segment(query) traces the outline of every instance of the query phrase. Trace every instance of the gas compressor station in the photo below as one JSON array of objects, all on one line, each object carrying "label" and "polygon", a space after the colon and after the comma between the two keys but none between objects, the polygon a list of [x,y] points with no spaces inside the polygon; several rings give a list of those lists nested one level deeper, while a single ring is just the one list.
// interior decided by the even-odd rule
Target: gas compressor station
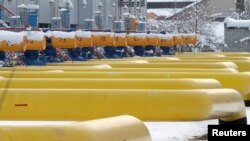
[{"label": "gas compressor station", "polygon": [[[153,141],[144,121],[159,121],[163,122],[170,121],[203,121],[213,119],[218,119],[218,125],[231,124],[247,125],[246,107],[250,106],[250,53],[244,52],[189,52],[175,51],[183,46],[194,47],[199,43],[199,35],[192,33],[181,33],[175,34],[164,31],[157,32],[147,30],[145,15],[146,2],[142,0],[125,1],[99,0],[48,0],[32,1],[26,0],[22,1],[14,0],[7,1],[3,0],[0,4],[1,19],[4,23],[0,30],[0,121],[73,121],[69,124],[38,126],[31,126],[27,125],[15,126],[0,125],[0,141],[7,141],[83,141]],[[43,12],[49,14],[42,17]],[[46,3],[47,7],[42,5]]]}]

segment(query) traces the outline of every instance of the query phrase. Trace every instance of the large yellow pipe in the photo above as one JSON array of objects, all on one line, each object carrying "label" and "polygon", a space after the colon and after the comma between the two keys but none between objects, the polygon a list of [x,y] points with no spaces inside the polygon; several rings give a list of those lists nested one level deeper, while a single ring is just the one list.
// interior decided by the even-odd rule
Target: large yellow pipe
[{"label": "large yellow pipe", "polygon": [[0,133],[1,141],[151,141],[150,133],[146,127],[141,121],[134,117],[130,116],[118,116],[120,117],[115,117],[90,121],[60,125],[45,125],[41,126],[37,125],[7,126],[0,126]]},{"label": "large yellow pipe", "polygon": [[[192,79],[190,78],[199,79],[205,79],[212,78],[217,80],[221,83],[223,87],[227,88],[231,88],[236,90],[240,92],[247,104],[248,105],[250,106],[250,73],[236,73],[232,74],[228,73],[229,74],[217,73],[210,73],[188,72],[180,72],[182,73],[174,72],[146,72],[148,73],[140,72],[64,72],[60,73],[46,72],[16,72],[12,74],[11,72],[6,73],[2,72],[0,76],[3,76],[7,78],[11,77],[14,78],[24,78],[22,80],[26,80],[25,78],[56,78],[57,80],[69,78],[74,79],[80,78],[85,79],[83,78],[88,79],[92,78],[97,79],[97,78],[107,80],[107,83],[113,85],[113,82],[116,83],[114,80],[112,83],[108,82],[112,80],[109,79],[127,79],[124,81],[128,81],[128,79],[159,79],[165,80],[172,79],[177,79],[175,78],[181,79],[185,78]],[[137,81],[136,83],[132,82],[128,82],[129,84],[127,84],[119,82],[120,83],[125,85],[129,88],[131,83],[131,85],[137,85],[135,84],[138,82],[141,83],[141,81]],[[154,81],[152,85],[158,85],[159,81]],[[28,80],[27,84],[32,83],[31,79],[26,79]],[[141,84],[146,84],[148,80],[144,80],[146,81]],[[0,86],[4,86],[6,84],[1,84],[1,82],[0,81]],[[177,82],[176,88],[180,84],[182,84]],[[14,85],[19,85],[16,81]],[[22,83],[21,85],[18,88],[22,87]],[[149,87],[149,88],[154,86],[146,86]],[[17,79],[19,82],[20,80],[21,79]],[[98,83],[102,81],[98,80],[99,82]],[[92,79],[90,82],[92,83]],[[23,87],[27,87],[29,86],[25,86]],[[169,87],[171,86],[167,86],[165,87]],[[70,86],[65,86],[68,87]],[[120,88],[122,87],[117,87]]]},{"label": "large yellow pipe", "polygon": [[250,55],[250,53],[248,52],[200,52],[196,53],[192,52],[186,52],[182,54],[179,55],[182,56],[198,56],[203,55],[201,56],[209,55],[207,56],[212,55],[220,55],[235,56],[246,56]]},{"label": "large yellow pipe", "polygon": [[[133,61],[136,62],[147,62],[151,64],[152,63],[168,63],[166,64],[173,63],[177,64],[182,63],[188,63],[190,64],[195,63],[193,64],[200,63],[206,63],[204,64],[211,63],[227,62],[231,62],[238,66],[239,71],[243,72],[244,71],[250,71],[250,60],[230,60],[214,59],[200,59],[202,60],[191,58],[193,59],[175,59],[171,60],[158,57],[160,58],[152,58],[134,59]],[[121,64],[125,62],[125,63],[130,61],[127,60],[128,61],[116,60],[94,60],[96,61],[92,61],[80,63],[81,64],[85,65],[88,64],[102,64],[100,63],[107,64],[111,64],[116,63]],[[72,64],[72,62],[67,62],[67,64]],[[73,63],[73,65],[77,64],[78,65],[79,63]],[[132,63],[132,59],[131,61]]]},{"label": "large yellow pipe", "polygon": [[[227,60],[225,61],[232,60],[250,60],[250,57],[216,57],[218,58],[212,57],[195,57],[189,56],[191,57],[178,57],[180,61],[181,60],[196,60],[194,59],[199,60],[216,60],[214,59],[219,60],[225,60],[223,61]],[[177,58],[176,60],[178,60]]]},{"label": "large yellow pipe", "polygon": [[[215,60],[210,59],[206,60],[200,60],[196,59],[190,60],[192,59],[188,60],[190,59],[180,60],[166,60],[160,59],[158,60],[146,60],[149,61],[151,63],[213,63],[220,62],[224,62],[227,60],[221,60],[213,59]],[[236,64],[239,70],[239,71],[243,72],[246,71],[250,71],[250,60],[228,60],[228,62],[232,62],[232,63]]]},{"label": "large yellow pipe", "polygon": [[27,72],[30,71],[34,72],[35,71],[57,71],[58,69],[58,73],[60,71],[79,71],[84,72],[82,71],[95,72],[207,72],[226,73],[236,73],[239,71],[234,69],[229,68],[219,69],[201,69],[183,68],[87,68],[79,66],[74,67],[66,66],[61,66],[63,67],[57,66],[45,66],[43,67],[15,67],[14,69],[12,68],[0,68],[1,73],[5,71],[13,71],[18,72],[23,71]]},{"label": "large yellow pipe", "polygon": [[210,57],[250,57],[250,54],[248,53],[183,53],[185,54],[175,55],[178,57],[205,57],[203,56]]},{"label": "large yellow pipe", "polygon": [[105,59],[99,60],[95,59],[88,61],[91,62],[108,62],[112,61],[117,62],[127,61],[136,60],[142,60],[152,62],[150,61],[165,60],[166,62],[170,61],[187,60],[201,60],[199,61],[206,60],[220,60],[221,62],[225,61],[236,60],[250,60],[250,57],[205,57],[207,56],[199,57],[195,57],[189,56],[191,57],[177,57],[179,58],[175,57],[148,57],[134,58],[130,58],[114,59]]},{"label": "large yellow pipe", "polygon": [[87,89],[83,90],[66,89],[62,90],[54,89],[50,90],[46,89],[11,89],[7,90],[1,89],[0,94],[1,99],[0,106],[0,120],[71,120],[78,121],[101,118],[125,114],[134,116],[145,121],[197,121],[211,119],[220,119],[222,123],[227,122],[238,121],[246,123],[246,116],[244,103],[240,94],[236,91],[232,89],[193,90],[139,90],[117,89],[107,90],[103,89],[99,90],[96,89],[92,90]]},{"label": "large yellow pipe", "polygon": [[137,71],[119,71],[115,70],[115,72],[113,69],[109,71],[106,69],[102,69],[98,71],[97,70],[71,71],[22,71],[13,71],[15,72],[9,71],[0,71],[0,77],[7,78],[139,78],[144,79],[142,78],[148,79],[146,78],[159,79],[165,79],[164,75],[168,75],[170,73],[189,73],[194,74],[192,73],[198,74],[205,73],[208,75],[212,73],[213,74],[219,74],[224,73],[222,74],[228,73],[228,74],[234,73],[238,73],[233,71],[232,69],[230,73],[230,69],[228,71],[223,71],[223,68],[221,71],[203,72],[189,71],[191,72],[167,72],[156,69],[158,71],[141,71],[140,73],[141,68]]},{"label": "large yellow pipe", "polygon": [[[172,60],[159,57],[160,58],[147,58],[137,59],[133,59],[134,62],[142,62],[144,61],[150,63],[184,63],[191,63],[189,64],[196,63],[210,63],[227,62],[231,62],[238,66],[239,71],[243,72],[244,71],[250,71],[250,59],[246,60],[225,60],[214,58],[213,60],[212,58],[208,59],[201,59],[201,60],[197,58],[196,59],[194,58],[176,59],[172,59]],[[112,59],[114,60],[102,60],[98,61],[98,60],[93,61],[89,61],[89,62],[83,64],[94,64],[107,63],[105,64],[114,63],[119,63],[121,64],[125,62],[128,62],[128,60],[124,61],[120,60],[119,61]],[[72,64],[72,62],[68,62],[67,64]],[[132,60],[131,61],[132,63]]]},{"label": "large yellow pipe", "polygon": [[[218,69],[229,68],[238,69],[236,65],[234,63],[230,62],[225,62],[207,63],[149,63],[145,64],[139,63],[123,63],[115,62],[111,63],[111,62],[106,65],[110,65],[113,68],[191,68],[208,69]],[[55,64],[48,64],[51,66],[81,66],[96,65],[100,65],[104,63],[101,63],[65,63],[57,64],[53,63]]]},{"label": "large yellow pipe", "polygon": [[15,78],[8,79],[0,78],[0,88],[6,88],[4,87],[11,88],[42,88],[55,89],[53,88],[65,89],[69,88],[70,89],[203,89],[222,88],[221,84],[216,80],[212,79],[156,79],[147,80],[141,79],[48,79],[39,79]]}]

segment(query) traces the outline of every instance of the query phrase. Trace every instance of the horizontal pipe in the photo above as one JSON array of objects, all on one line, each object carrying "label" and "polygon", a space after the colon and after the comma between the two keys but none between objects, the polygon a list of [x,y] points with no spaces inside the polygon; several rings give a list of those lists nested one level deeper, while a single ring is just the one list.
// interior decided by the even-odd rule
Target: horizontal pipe
[{"label": "horizontal pipe", "polygon": [[[164,75],[173,74],[171,73],[184,74],[188,73],[192,74],[194,73],[198,74],[202,74],[207,73],[207,75],[212,74],[222,74],[227,73],[229,74],[234,73],[238,74],[236,71],[235,73],[233,69],[224,69],[216,71],[216,70],[209,72],[210,71],[204,72],[198,72],[190,70],[190,72],[165,72],[165,69],[148,69],[147,71],[143,71],[143,69],[124,69],[126,70],[120,69],[101,69],[97,70],[91,69],[90,70],[72,71],[62,71],[58,70],[52,71],[13,71],[15,72],[9,71],[0,71],[0,77],[5,78],[136,78],[145,79],[149,78],[154,79],[165,79]],[[157,71],[152,71],[155,70]],[[244,73],[239,73],[242,74]]]},{"label": "horizontal pipe", "polygon": [[11,88],[42,88],[47,89],[45,88],[52,89],[56,88],[63,89],[118,89],[205,89],[222,88],[221,84],[216,80],[212,79],[165,79],[167,80],[161,79],[153,79],[149,80],[141,79],[83,79],[77,79],[73,78],[65,79],[55,79],[51,78],[51,79],[47,78],[43,79],[42,78],[38,79],[37,78],[33,79],[23,78],[12,78],[10,79],[0,78],[0,88],[6,88],[4,87]]},{"label": "horizontal pipe", "polygon": [[28,72],[29,71],[35,72],[34,71],[73,71],[79,71],[83,72],[87,71],[92,72],[207,72],[226,73],[236,73],[239,71],[234,69],[229,68],[219,69],[201,69],[183,68],[87,68],[79,66],[75,67],[65,66],[62,67],[58,66],[45,66],[43,67],[15,67],[15,69],[11,68],[0,68],[0,72],[9,71],[13,71],[17,72],[22,71]]},{"label": "horizontal pipe", "polygon": [[204,55],[202,56],[209,55],[222,55],[235,56],[239,56],[250,55],[250,53],[248,52],[201,52],[197,53],[193,52],[186,52],[182,54],[179,55],[182,56],[184,55],[189,56]]},{"label": "horizontal pipe", "polygon": [[220,120],[228,123],[239,120],[246,121],[246,116],[244,103],[240,94],[236,91],[232,89],[193,90],[136,90],[120,89],[107,90],[103,89],[99,90],[80,89],[78,90],[68,89],[63,90],[57,89],[50,90],[46,89],[8,89],[6,92],[4,89],[0,89],[0,95],[1,99],[0,106],[0,120],[65,120],[78,121],[102,118],[124,114],[134,116],[144,121],[197,121],[211,119],[220,119]]},{"label": "horizontal pipe", "polygon": [[[106,63],[107,66],[108,65],[109,65],[113,68],[187,68],[212,69],[222,69],[227,68],[238,69],[236,65],[234,63],[228,62],[209,63],[143,63],[123,63],[115,62],[113,63]],[[47,64],[50,66],[80,66],[97,65],[106,65],[105,64],[101,63],[86,63],[82,62],[82,63],[57,63]]]},{"label": "horizontal pipe", "polygon": [[45,125],[41,126],[37,125],[29,126],[30,125],[14,126],[0,126],[0,133],[1,141],[151,141],[150,133],[146,127],[141,121],[134,117],[130,116],[119,116],[115,117],[90,121],[75,123],[60,125]]},{"label": "horizontal pipe", "polygon": [[178,57],[178,59],[183,60],[192,60],[196,59],[203,60],[215,60],[213,59],[220,60],[227,60],[225,61],[232,60],[250,60],[250,57],[215,57],[217,58],[213,57],[198,57],[200,58],[189,56],[191,57]]},{"label": "horizontal pipe", "polygon": [[[196,58],[192,59],[174,59],[176,58],[171,59],[167,58],[159,57],[157,58],[147,58],[137,59],[118,60],[112,59],[114,60],[97,60],[86,62],[81,62],[84,64],[94,64],[107,63],[105,64],[113,63],[117,63],[121,64],[123,63],[127,63],[131,62],[131,63],[135,62],[148,63],[168,63],[166,64],[173,63],[190,63],[188,64],[197,63],[213,63],[226,62],[230,62],[235,63],[231,66],[234,67],[234,65],[237,65],[236,69],[238,66],[239,71],[243,72],[246,71],[250,71],[250,60],[225,60],[214,58],[216,59],[209,59],[205,60],[205,59],[200,60]],[[67,64],[72,64],[72,62],[67,62]],[[77,62],[76,64],[78,64]]]},{"label": "horizontal pipe", "polygon": [[[216,60],[218,59],[214,60],[209,59],[207,60],[200,60],[196,59],[190,60],[184,59],[186,60],[166,60],[161,59],[157,60],[145,60],[143,61],[147,61],[151,63],[212,63],[225,61],[224,62],[227,60]],[[231,62],[235,64],[236,65],[237,65],[239,71],[241,72],[250,71],[250,60],[228,60],[228,62]]]},{"label": "horizontal pipe", "polygon": [[[140,72],[64,72],[60,73],[46,72],[13,72],[15,73],[7,72],[1,72],[0,76],[2,76],[6,78],[12,77],[13,78],[49,78],[64,79],[68,78],[75,79],[79,78],[98,79],[153,79],[160,79],[164,80],[169,79],[177,79],[175,78],[182,79],[186,78],[191,79],[191,78],[198,79],[208,79],[210,78],[218,80],[224,88],[231,88],[236,90],[240,92],[246,102],[250,100],[250,73],[231,73],[233,74],[227,73],[210,73],[188,72],[146,72],[148,73]],[[129,84],[125,84],[123,85],[127,85]]]}]

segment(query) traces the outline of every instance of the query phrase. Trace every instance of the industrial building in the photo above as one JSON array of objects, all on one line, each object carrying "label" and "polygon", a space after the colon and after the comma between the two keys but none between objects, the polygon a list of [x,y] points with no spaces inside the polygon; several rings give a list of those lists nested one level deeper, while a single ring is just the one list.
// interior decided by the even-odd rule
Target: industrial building
[{"label": "industrial building", "polygon": [[249,48],[250,42],[250,30],[249,32],[250,24],[250,20],[237,20],[229,18],[228,17],[225,21],[225,43],[227,46],[228,47],[224,48],[224,51],[229,52],[238,52],[240,51],[245,52],[249,52],[250,50],[250,46]]},{"label": "industrial building", "polygon": [[[44,28],[53,26],[62,17],[62,23],[61,23],[63,27],[68,26],[81,28],[94,29],[112,29],[115,24],[119,27],[122,28],[122,24],[127,16],[135,17],[137,21],[145,21],[146,17],[147,5],[146,0],[0,0],[0,19],[4,21],[8,24],[12,22],[10,18],[18,18],[15,16],[21,16],[22,22],[26,22],[30,25],[35,26],[42,27]],[[27,9],[28,16],[27,21],[23,20],[22,17],[24,13],[23,8]],[[13,23],[18,23],[17,21]],[[68,19],[65,21],[64,19]],[[56,26],[60,26],[60,24]]]}]

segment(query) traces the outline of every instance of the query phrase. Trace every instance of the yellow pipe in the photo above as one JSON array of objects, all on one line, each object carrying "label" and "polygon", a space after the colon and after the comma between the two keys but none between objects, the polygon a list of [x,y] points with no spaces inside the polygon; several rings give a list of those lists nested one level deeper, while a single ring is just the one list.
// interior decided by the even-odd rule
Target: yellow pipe
[{"label": "yellow pipe", "polygon": [[183,55],[191,55],[189,56],[196,55],[250,55],[250,53],[248,52],[184,52]]},{"label": "yellow pipe", "polygon": [[[133,71],[129,69],[127,69],[131,71],[124,70],[118,71],[117,69],[113,70],[102,69],[100,70],[93,70],[73,71],[23,71],[17,71],[13,72],[9,71],[0,71],[0,77],[7,78],[155,78],[159,79],[164,78],[163,74],[174,73],[189,73],[187,72],[180,72],[176,71],[168,72],[163,69],[164,70],[158,69],[160,70],[156,69],[158,71],[153,71],[154,69],[151,71],[144,71],[140,69]],[[200,72],[190,70],[189,72],[192,73],[206,73],[211,74],[211,73],[215,74],[219,73],[237,73],[236,71],[232,69],[225,70],[221,69],[223,70],[216,70],[209,72],[210,71],[202,72],[198,71]]]},{"label": "yellow pipe", "polygon": [[[143,61],[146,65],[146,62],[151,64],[152,63],[168,63],[166,64],[173,63],[190,63],[188,64],[197,63],[206,63],[204,64],[211,63],[229,62],[231,62],[238,66],[239,71],[243,72],[246,71],[250,71],[250,60],[230,60],[214,59],[201,59],[201,60],[193,58],[189,59],[185,58],[186,59],[176,59],[170,60],[162,58],[143,58],[143,59],[125,60],[103,60],[97,61],[99,60],[86,62],[78,63],[73,63],[73,65],[77,64],[83,64],[83,66],[87,64],[110,64],[117,63],[121,64],[129,62],[139,62],[143,63]],[[66,62],[67,66],[69,64],[72,64],[72,62]]]},{"label": "yellow pipe", "polygon": [[120,117],[115,117],[84,122],[59,125],[45,125],[41,126],[37,125],[29,126],[31,125],[11,126],[0,126],[0,133],[1,141],[151,141],[150,133],[146,127],[141,121],[134,117],[130,116],[118,116]]},{"label": "yellow pipe", "polygon": [[217,58],[218,57],[223,57],[221,58],[227,57],[223,54],[219,54],[215,53],[216,54],[208,53],[189,53],[185,52],[184,54],[176,54],[176,57],[213,57]]},{"label": "yellow pipe", "polygon": [[[174,72],[146,72],[148,73],[140,72],[64,72],[60,73],[46,72],[16,72],[12,74],[10,72],[6,73],[1,73],[0,75],[6,78],[24,78],[22,79],[14,79],[15,82],[14,88],[28,87],[21,83],[27,83],[28,86],[29,83],[33,84],[34,79],[24,79],[27,78],[56,78],[55,82],[61,79],[66,79],[70,78],[72,80],[61,80],[66,82],[68,81],[72,81],[77,78],[80,84],[79,78],[86,79],[99,79],[97,83],[101,83],[101,81],[106,81],[108,85],[113,85],[118,79],[123,80],[123,78],[125,82],[117,82],[122,84],[126,85],[130,89],[130,84],[135,86],[136,89],[136,83],[140,83],[145,85],[149,80],[144,80],[146,82],[141,83],[144,79],[149,79],[154,81],[152,85],[158,85],[158,83],[163,83],[159,81],[159,79],[166,80],[166,82],[173,81],[173,79],[193,79],[191,78],[198,79],[210,79],[210,78],[218,80],[222,85],[223,87],[227,88],[231,88],[236,90],[240,92],[249,107],[250,105],[250,73],[232,73],[234,74],[228,73],[210,73],[188,72],[180,72],[182,73]],[[141,79],[136,82],[126,82],[130,80],[128,79]],[[4,86],[6,84],[0,81],[0,86]],[[172,82],[177,84],[176,87],[177,89],[181,83]],[[42,79],[41,83],[45,83],[46,79]],[[18,82],[21,80],[26,80],[29,82]],[[154,87],[149,84],[150,86],[144,86],[149,88]],[[167,84],[166,88],[170,87],[167,83],[166,86]],[[96,80],[90,80],[91,83]],[[118,88],[126,88],[118,86],[120,87],[116,86]],[[86,83],[84,81],[80,83]],[[17,87],[15,85],[21,85]],[[70,87],[69,85],[64,87]],[[158,79],[157,81],[154,79]],[[3,80],[6,81],[6,79]]]},{"label": "yellow pipe", "polygon": [[8,88],[42,88],[55,89],[53,88],[65,89],[69,88],[70,89],[203,89],[222,88],[221,84],[216,80],[212,79],[165,79],[167,80],[161,79],[153,79],[149,80],[139,79],[72,79],[48,79],[50,78],[44,79],[39,79],[15,78],[8,79],[0,78],[0,88],[4,88],[8,85]]},{"label": "yellow pipe", "polygon": [[[160,58],[143,58],[139,59],[123,60],[100,60],[90,61],[85,63],[84,61],[83,64],[96,64],[105,63],[107,64],[118,63],[120,64],[130,62],[145,62],[145,63],[147,62],[151,64],[152,63],[188,63],[208,63],[228,62],[231,62],[238,66],[239,71],[243,72],[244,71],[250,71],[250,60],[233,60],[227,59],[229,60],[223,59],[212,58],[208,59],[201,59],[201,60],[197,58],[173,59],[171,60],[167,58],[167,59],[159,57]],[[68,64],[72,64],[72,62],[65,62]],[[74,62],[73,64],[75,64]],[[81,62],[80,64],[82,64]]]},{"label": "yellow pipe", "polygon": [[78,121],[94,119],[126,114],[134,116],[144,121],[197,121],[211,119],[221,119],[223,122],[242,121],[246,124],[246,114],[243,100],[240,94],[236,91],[232,89],[193,90],[139,90],[117,89],[107,90],[103,89],[97,90],[81,89],[77,90],[71,89],[66,89],[62,90],[58,89],[10,89],[7,91],[0,89],[0,97],[2,98],[0,114],[0,120],[69,120]]},{"label": "yellow pipe", "polygon": [[[208,69],[218,69],[229,68],[238,69],[236,65],[234,63],[228,62],[207,63],[148,63],[144,64],[140,63],[123,63],[116,62],[112,63],[108,63],[107,65],[109,65],[113,68],[191,68]],[[54,63],[52,64],[47,64],[50,66],[80,66],[97,65],[99,64],[100,65],[104,63],[68,63],[64,63],[58,64]]]},{"label": "yellow pipe", "polygon": [[[39,71],[78,71],[100,72],[141,72],[210,72],[227,73],[237,73],[238,71],[234,69],[229,68],[219,69],[205,69],[179,68],[89,68],[78,66],[74,67],[66,66],[61,67],[59,66],[46,66],[42,67],[15,67],[15,72],[26,71],[24,72],[32,71],[30,72]],[[0,72],[8,71],[7,72],[14,70],[13,69],[13,68],[0,68]]]},{"label": "yellow pipe", "polygon": [[235,53],[237,52],[229,53],[231,52],[225,53],[226,52],[220,53],[200,53],[202,52],[196,53],[191,53],[185,52],[184,54],[178,55],[176,56],[179,57],[191,57],[189,56],[202,57],[206,56],[209,57],[250,57],[250,53],[246,52],[241,52]]},{"label": "yellow pipe", "polygon": [[195,57],[189,56],[191,57],[178,57],[180,61],[181,60],[196,60],[194,59],[199,60],[222,60],[226,61],[233,60],[250,60],[250,57],[215,57],[217,58],[213,57]]},{"label": "yellow pipe", "polygon": [[[158,59],[160,60],[149,60],[151,61],[147,60],[147,61],[151,63],[211,63],[222,62],[226,62],[226,60],[216,60],[218,59],[214,60],[211,59],[207,60],[201,60],[195,59],[191,60],[187,59],[183,60],[172,60],[174,61],[169,60],[165,61],[167,60]],[[238,66],[239,71],[243,72],[246,71],[250,71],[250,60],[228,60],[228,62],[231,62]]]}]

